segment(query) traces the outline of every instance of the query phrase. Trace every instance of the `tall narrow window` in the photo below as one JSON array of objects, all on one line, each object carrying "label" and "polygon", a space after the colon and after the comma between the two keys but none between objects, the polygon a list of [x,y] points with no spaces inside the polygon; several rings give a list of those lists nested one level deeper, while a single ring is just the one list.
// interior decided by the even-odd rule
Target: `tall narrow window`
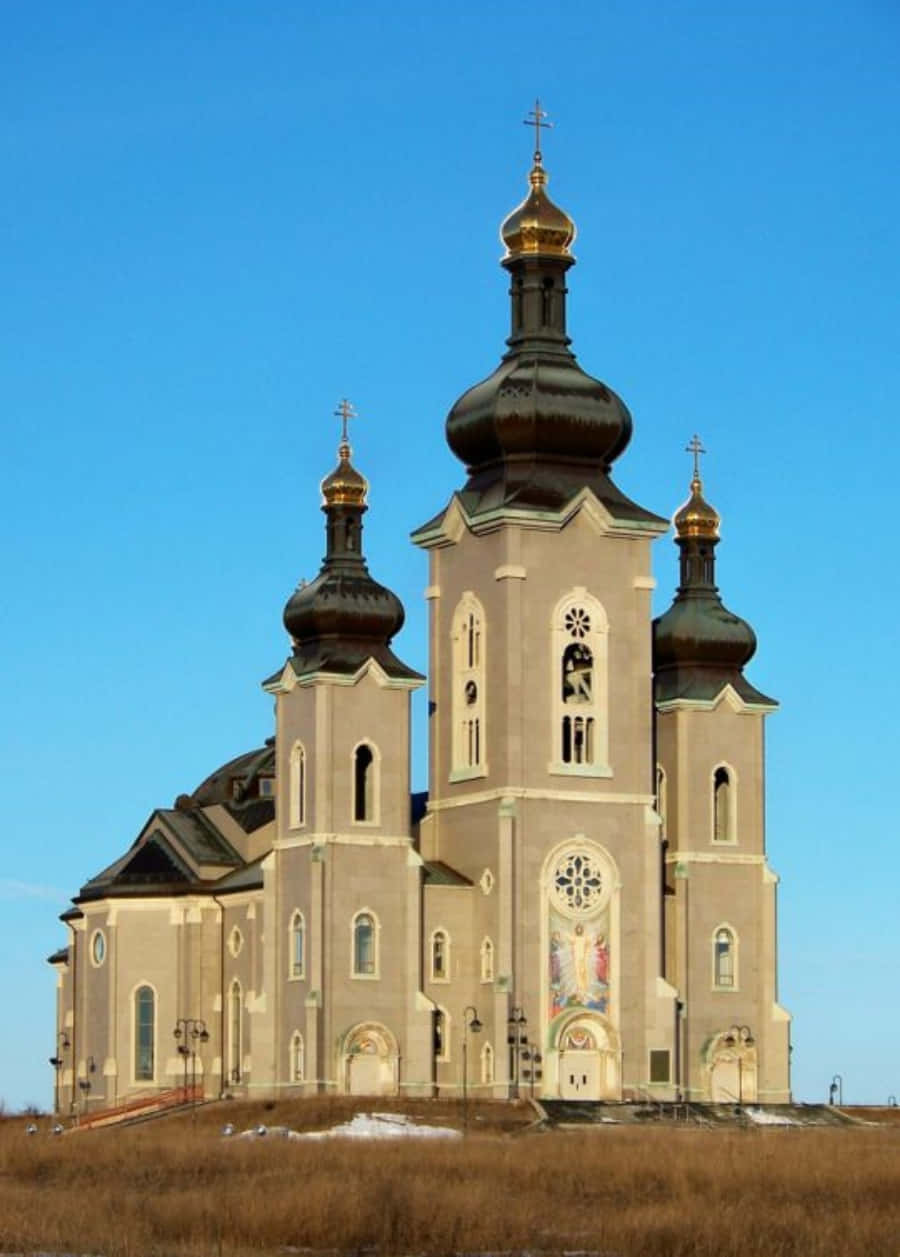
[{"label": "tall narrow window", "polygon": [[240,983],[235,979],[231,986],[229,996],[229,1074],[231,1082],[240,1083],[242,1076],[242,995]]},{"label": "tall narrow window", "polygon": [[657,765],[656,774],[656,811],[660,818],[660,838],[667,839],[667,781],[666,774],[662,766]]},{"label": "tall narrow window", "polygon": [[715,770],[713,781],[713,832],[714,840],[718,842],[726,842],[733,841],[733,804],[732,785],[728,770],[722,766]]},{"label": "tall narrow window", "polygon": [[735,987],[735,936],[728,927],[721,927],[716,932],[714,939],[714,984],[716,988],[731,989]]},{"label": "tall narrow window", "polygon": [[377,971],[377,945],[375,921],[370,913],[362,912],[355,917],[353,927],[353,976],[374,976]]},{"label": "tall narrow window", "polygon": [[375,774],[376,770],[375,759],[372,747],[366,743],[362,743],[354,750],[354,807],[353,814],[355,822],[369,822],[375,820]]},{"label": "tall narrow window", "polygon": [[452,653],[453,665],[452,688],[452,776],[459,778],[483,775],[485,771],[485,666],[484,613],[479,601],[468,591],[457,606],[452,625]]},{"label": "tall narrow window", "polygon": [[136,1081],[150,1081],[154,1078],[155,1060],[155,993],[149,985],[142,985],[136,990],[134,998],[134,1035],[135,1051],[134,1074]]},{"label": "tall narrow window", "polygon": [[610,775],[606,765],[608,740],[607,719],[607,621],[602,606],[582,589],[578,589],[557,606],[554,618],[553,641],[554,735],[554,771],[588,775]]},{"label": "tall narrow window", "polygon": [[290,759],[290,826],[296,828],[305,825],[306,809],[306,761],[305,750],[301,742],[296,742],[292,749]]},{"label": "tall narrow window", "polygon": [[449,938],[446,931],[438,928],[432,935],[431,954],[431,976],[433,981],[448,981],[450,976],[449,961]]},{"label": "tall narrow window", "polygon": [[481,970],[481,982],[493,982],[494,978],[494,946],[490,937],[485,937],[482,941],[480,950]]},{"label": "tall narrow window", "polygon": [[492,1045],[486,1042],[481,1049],[481,1083],[487,1085],[494,1083],[494,1054]]},{"label": "tall narrow window", "polygon": [[291,918],[289,943],[290,947],[290,978],[299,979],[305,977],[305,923],[302,913],[297,909]]},{"label": "tall narrow window", "polygon": [[304,1080],[304,1046],[302,1034],[298,1031],[292,1036],[290,1048],[290,1061],[291,1081],[300,1082]]}]

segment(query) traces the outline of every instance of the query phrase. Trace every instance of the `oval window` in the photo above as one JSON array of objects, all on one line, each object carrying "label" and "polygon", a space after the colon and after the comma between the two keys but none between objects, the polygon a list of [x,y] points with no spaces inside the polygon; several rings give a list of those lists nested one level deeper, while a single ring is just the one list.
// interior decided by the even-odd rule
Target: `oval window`
[{"label": "oval window", "polygon": [[91,945],[91,956],[93,964],[98,967],[104,962],[106,949],[105,938],[102,931],[98,930],[93,934]]}]

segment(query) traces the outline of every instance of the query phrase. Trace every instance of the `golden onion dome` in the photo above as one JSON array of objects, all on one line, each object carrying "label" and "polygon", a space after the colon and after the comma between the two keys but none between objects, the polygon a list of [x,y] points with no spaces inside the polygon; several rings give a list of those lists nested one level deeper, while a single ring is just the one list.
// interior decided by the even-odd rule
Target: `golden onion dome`
[{"label": "golden onion dome", "polygon": [[542,165],[540,153],[536,151],[534,164],[529,175],[530,191],[527,197],[503,222],[500,234],[507,251],[507,258],[532,255],[552,255],[571,258],[570,247],[576,237],[575,222],[546,195],[548,176]]},{"label": "golden onion dome", "polygon": [[368,489],[368,481],[351,464],[350,459],[352,452],[350,445],[343,439],[338,449],[339,465],[321,481],[321,490],[325,506],[346,505],[365,506]]},{"label": "golden onion dome", "polygon": [[691,495],[687,502],[676,512],[673,521],[678,538],[698,537],[718,540],[720,519],[718,512],[702,497],[702,483],[699,476],[696,472],[691,482]]}]

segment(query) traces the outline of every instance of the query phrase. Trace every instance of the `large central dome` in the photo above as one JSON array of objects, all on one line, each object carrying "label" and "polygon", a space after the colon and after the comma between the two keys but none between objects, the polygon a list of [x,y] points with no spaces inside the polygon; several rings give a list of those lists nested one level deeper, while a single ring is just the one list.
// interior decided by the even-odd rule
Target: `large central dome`
[{"label": "large central dome", "polygon": [[575,359],[566,330],[566,273],[575,260],[569,249],[575,235],[575,223],[546,193],[548,179],[539,149],[529,176],[529,195],[506,219],[500,233],[507,252],[501,263],[510,275],[511,327],[506,353],[494,373],[464,393],[448,413],[445,436],[452,451],[465,464],[469,478],[461,497],[471,515],[503,507],[558,511],[587,486],[606,504],[615,518],[661,522],[628,499],[610,482],[610,467],[631,440],[632,420],[626,405],[607,385],[586,373]]}]

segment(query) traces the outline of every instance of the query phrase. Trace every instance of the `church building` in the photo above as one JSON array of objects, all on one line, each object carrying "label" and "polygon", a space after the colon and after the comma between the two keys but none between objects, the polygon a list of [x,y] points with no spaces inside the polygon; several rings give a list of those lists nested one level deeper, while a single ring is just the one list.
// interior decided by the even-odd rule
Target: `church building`
[{"label": "church building", "polygon": [[[652,619],[651,546],[670,522],[631,500],[612,479],[612,466],[629,442],[633,421],[621,398],[581,368],[570,348],[565,309],[575,224],[550,198],[539,144],[526,197],[501,226],[512,311],[505,353],[493,374],[464,393],[448,412],[445,437],[464,468],[457,491],[411,538],[427,554],[430,619],[428,680],[399,659],[392,644],[405,619],[400,600],[368,572],[363,540],[368,484],[352,460],[345,419],[337,466],[322,482],[326,553],[318,577],[291,594],[283,614],[292,653],[262,685],[276,699],[273,735],[149,817],[125,854],[84,884],[63,918],[67,943],[49,958],[57,973],[56,1108],[61,1112],[96,1112],[175,1090],[189,1079],[205,1097],[340,1094],[674,1100],[770,1103],[789,1101],[789,1016],[776,999],[776,883],[765,851],[764,720],[777,706],[743,675],[757,645],[751,627],[723,606],[715,580],[720,518],[703,496],[696,438],[689,498],[673,517],[681,579],[671,608]],[[410,794],[411,693],[428,684],[428,795]]]}]

